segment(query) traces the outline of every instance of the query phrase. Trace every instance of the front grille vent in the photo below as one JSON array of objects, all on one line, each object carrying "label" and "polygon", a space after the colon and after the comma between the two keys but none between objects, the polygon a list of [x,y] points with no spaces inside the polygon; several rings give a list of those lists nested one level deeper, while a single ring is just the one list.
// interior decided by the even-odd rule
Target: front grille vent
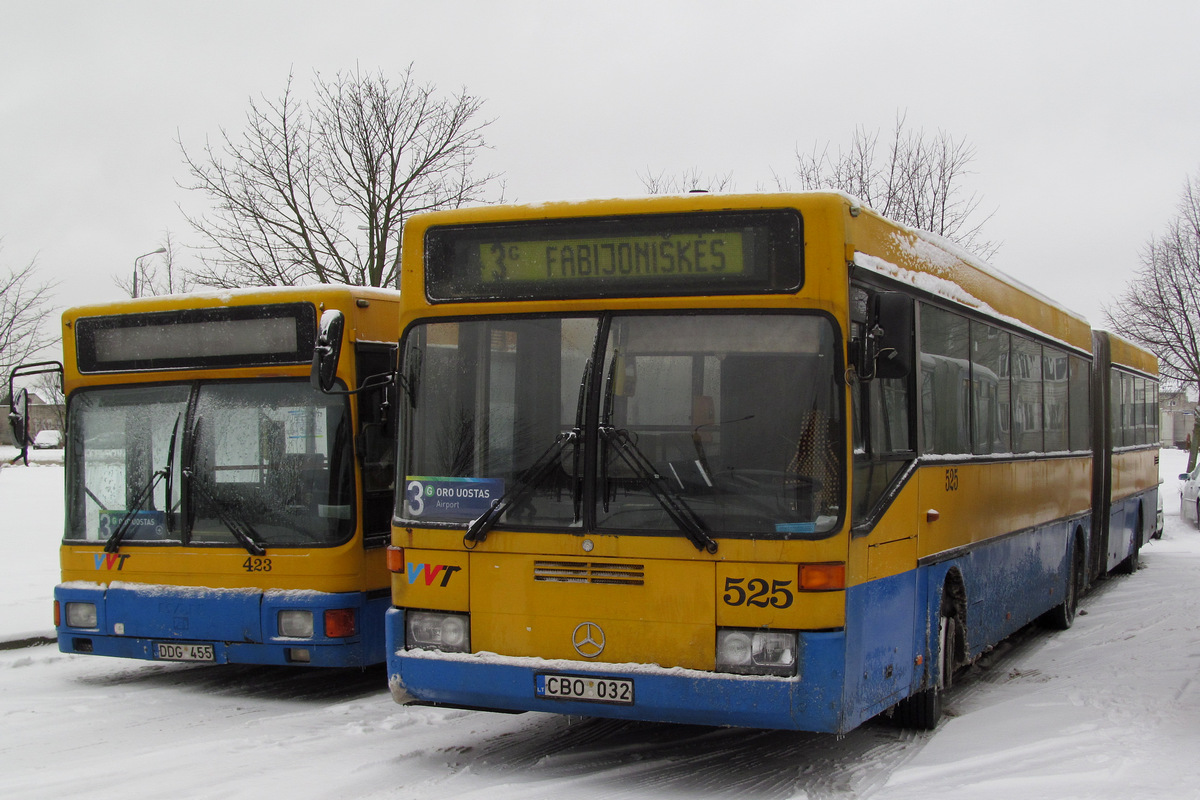
[{"label": "front grille vent", "polygon": [[534,565],[534,581],[639,586],[644,585],[644,567],[640,564],[626,564],[564,561],[536,561]]}]

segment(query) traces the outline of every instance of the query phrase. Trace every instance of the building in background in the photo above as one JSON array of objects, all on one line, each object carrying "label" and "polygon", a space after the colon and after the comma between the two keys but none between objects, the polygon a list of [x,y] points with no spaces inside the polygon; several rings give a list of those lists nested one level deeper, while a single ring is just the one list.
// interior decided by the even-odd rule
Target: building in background
[{"label": "building in background", "polygon": [[1161,446],[1183,449],[1187,447],[1189,434],[1193,431],[1197,404],[1188,397],[1186,392],[1165,392],[1160,393],[1161,435]]}]

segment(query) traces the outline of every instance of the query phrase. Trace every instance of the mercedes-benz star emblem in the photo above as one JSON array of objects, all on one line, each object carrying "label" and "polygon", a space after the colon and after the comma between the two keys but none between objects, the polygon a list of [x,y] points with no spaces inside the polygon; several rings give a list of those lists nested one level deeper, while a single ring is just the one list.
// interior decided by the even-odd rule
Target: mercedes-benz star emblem
[{"label": "mercedes-benz star emblem", "polygon": [[584,622],[575,627],[572,636],[572,642],[575,649],[582,657],[591,659],[596,657],[603,652],[605,645],[605,634],[599,626],[591,622]]}]

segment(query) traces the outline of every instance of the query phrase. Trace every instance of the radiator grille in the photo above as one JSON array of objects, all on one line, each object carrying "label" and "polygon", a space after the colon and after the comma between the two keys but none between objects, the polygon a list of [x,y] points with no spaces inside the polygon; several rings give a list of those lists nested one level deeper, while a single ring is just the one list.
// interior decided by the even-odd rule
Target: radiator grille
[{"label": "radiator grille", "polygon": [[534,581],[639,586],[644,585],[644,567],[640,564],[627,564],[561,561],[535,561],[534,566]]}]

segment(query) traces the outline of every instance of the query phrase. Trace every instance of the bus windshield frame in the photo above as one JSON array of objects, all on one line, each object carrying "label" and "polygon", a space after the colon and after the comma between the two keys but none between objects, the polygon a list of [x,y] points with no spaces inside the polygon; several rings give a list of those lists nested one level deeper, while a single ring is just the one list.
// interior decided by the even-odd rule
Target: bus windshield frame
[{"label": "bus windshield frame", "polygon": [[158,545],[243,547],[252,553],[265,548],[304,548],[337,546],[355,535],[355,488],[349,398],[318,393],[304,380],[288,378],[268,380],[202,381],[161,384],[129,384],[84,388],[72,394],[68,408],[67,509],[64,544]]},{"label": "bus windshield frame", "polygon": [[406,331],[402,372],[410,390],[404,413],[396,516],[406,525],[437,528],[466,526],[501,502],[494,528],[649,535],[686,535],[699,545],[708,537],[820,540],[838,532],[845,514],[844,373],[837,325],[829,315],[809,310],[736,312],[725,311],[662,313],[605,312],[590,314],[473,317],[469,320],[420,320]]}]

